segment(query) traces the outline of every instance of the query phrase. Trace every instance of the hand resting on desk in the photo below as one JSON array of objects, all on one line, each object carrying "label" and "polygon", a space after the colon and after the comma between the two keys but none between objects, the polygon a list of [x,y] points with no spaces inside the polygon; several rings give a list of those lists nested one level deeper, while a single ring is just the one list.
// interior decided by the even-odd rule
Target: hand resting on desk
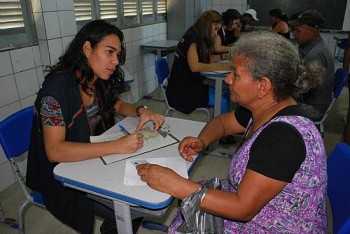
[{"label": "hand resting on desk", "polygon": [[[146,185],[146,183],[142,181],[137,171],[137,166],[149,164],[150,165],[155,165],[163,167],[173,171],[178,175],[184,178],[188,178],[187,168],[185,160],[180,157],[176,156],[176,157],[153,158],[147,158],[147,160],[143,159],[134,159],[134,158],[126,160],[125,165],[124,185]],[[135,161],[142,161],[137,165],[135,166]],[[143,161],[147,161],[146,162],[142,162]]]},{"label": "hand resting on desk", "polygon": [[167,167],[165,167],[155,164],[141,164],[136,167],[138,175],[140,176],[141,180],[147,183],[147,185],[156,190],[162,192],[167,193],[173,196],[179,188],[175,189],[175,188],[177,184],[183,184],[178,182],[180,181],[184,181],[184,183],[188,183],[188,179],[185,178],[178,174],[173,170]]},{"label": "hand resting on desk", "polygon": [[180,155],[186,160],[189,161],[193,161],[193,157],[197,155],[202,151],[204,150],[205,146],[204,142],[200,139],[196,137],[185,137],[181,142],[178,147]]}]

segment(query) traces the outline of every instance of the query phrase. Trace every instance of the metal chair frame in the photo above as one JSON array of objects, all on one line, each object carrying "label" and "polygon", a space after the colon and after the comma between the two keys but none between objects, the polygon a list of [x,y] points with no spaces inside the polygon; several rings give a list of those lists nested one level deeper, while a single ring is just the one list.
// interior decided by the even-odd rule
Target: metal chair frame
[{"label": "metal chair frame", "polygon": [[339,38],[335,36],[332,38],[336,40],[334,51],[334,52],[333,56],[335,60],[339,62],[343,62],[344,57],[342,56],[341,52],[344,52],[345,48],[346,50],[348,38]]},{"label": "metal chair frame", "polygon": [[25,220],[24,215],[26,210],[30,204],[33,204],[46,209],[42,199],[41,193],[33,190],[29,191],[25,183],[24,177],[19,168],[15,159],[23,154],[28,150],[29,146],[32,126],[32,122],[34,114],[34,109],[32,105],[15,113],[11,115],[1,122],[0,123],[0,142],[4,152],[6,156],[9,161],[16,178],[18,182],[25,197],[25,200],[19,208],[18,213],[18,227],[20,233],[25,233]]},{"label": "metal chair frame", "polygon": [[342,68],[338,68],[335,73],[335,78],[334,76],[335,82],[331,102],[328,107],[327,110],[321,119],[317,121],[314,121],[315,125],[318,125],[322,136],[324,135],[324,123],[326,120],[330,111],[333,107],[342,90],[347,82],[348,76],[349,76],[348,72],[344,69]]}]

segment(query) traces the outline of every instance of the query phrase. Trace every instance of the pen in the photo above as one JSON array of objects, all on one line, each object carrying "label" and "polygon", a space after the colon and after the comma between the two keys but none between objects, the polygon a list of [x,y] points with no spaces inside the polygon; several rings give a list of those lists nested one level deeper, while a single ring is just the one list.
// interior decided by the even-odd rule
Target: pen
[{"label": "pen", "polygon": [[118,126],[121,131],[126,135],[130,135],[130,134],[123,125],[119,124]]}]

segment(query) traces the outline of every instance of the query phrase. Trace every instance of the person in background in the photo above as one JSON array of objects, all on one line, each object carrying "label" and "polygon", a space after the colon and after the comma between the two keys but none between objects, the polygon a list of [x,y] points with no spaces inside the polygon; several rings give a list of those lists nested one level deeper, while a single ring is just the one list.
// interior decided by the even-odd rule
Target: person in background
[{"label": "person in background", "polygon": [[304,62],[307,64],[315,61],[321,64],[325,71],[325,73],[322,77],[320,85],[306,93],[298,100],[300,104],[308,112],[311,119],[315,121],[320,120],[325,113],[332,99],[332,95],[334,84],[335,63],[332,55],[320,34],[320,30],[324,24],[324,20],[321,14],[314,10],[307,10],[299,15],[295,20],[288,21],[288,23],[292,29],[295,42],[299,44],[299,51]]},{"label": "person in background", "polygon": [[[246,34],[236,43],[233,51],[232,70],[225,80],[229,87],[231,100],[238,103],[241,107],[232,112],[220,115],[208,122],[197,137],[190,136],[183,139],[179,146],[179,153],[185,159],[190,161],[213,142],[226,135],[244,132],[243,140],[232,157],[227,180],[221,180],[222,189],[208,189],[201,199],[200,208],[205,212],[224,218],[224,233],[327,233],[326,190],[327,186],[326,153],[322,137],[313,122],[307,117],[295,100],[299,93],[318,83],[320,66],[304,66],[297,49],[290,41],[273,33],[260,31]],[[201,184],[182,177],[170,169],[152,164],[137,165],[138,174],[150,187],[183,200],[201,187]],[[183,220],[179,211],[169,228],[169,233],[174,233]]]},{"label": "person in background", "polygon": [[253,9],[247,9],[241,17],[240,24],[235,28],[234,32],[237,37],[239,37],[248,32],[254,31],[253,30],[252,23],[255,21],[259,21],[259,19],[257,17],[257,12]]},{"label": "person in background", "polygon": [[270,9],[269,15],[270,21],[272,25],[270,31],[274,33],[276,33],[283,36],[287,39],[290,39],[290,35],[288,23],[288,18],[286,14],[279,9],[272,9],[271,11]]},{"label": "person in background", "polygon": [[[109,223],[115,226],[114,211],[103,206],[86,197],[85,193],[64,187],[60,182],[54,179],[53,170],[58,163],[80,161],[117,153],[132,153],[143,146],[142,134],[137,132],[147,122],[151,120],[154,124],[154,129],[158,129],[164,122],[164,117],[151,111],[144,106],[138,107],[123,101],[118,97],[124,90],[124,76],[120,66],[125,60],[125,48],[123,42],[124,36],[120,29],[102,20],[96,20],[88,23],[81,28],[57,63],[51,67],[37,96],[35,103],[35,113],[29,150],[26,182],[29,187],[42,193],[45,206],[54,216],[80,233],[93,233],[94,214],[106,219],[100,229],[103,234],[103,225]],[[126,116],[139,116],[139,123],[134,133],[115,140],[98,143],[90,143],[90,136],[99,135],[114,125],[114,113]]]},{"label": "person in background", "polygon": [[234,29],[236,28],[240,21],[241,14],[235,9],[228,9],[228,10],[222,13],[223,23],[222,27],[221,28],[218,32],[218,34],[215,38],[215,52],[220,53],[230,53],[232,50],[233,43],[235,43],[238,39],[238,38],[234,33]]},{"label": "person in background", "polygon": [[[349,79],[350,77],[348,77],[348,81],[349,97],[349,106],[347,114],[346,122],[344,130],[343,137],[344,142],[350,145],[350,79]],[[344,52],[343,68],[349,72],[350,60],[350,35],[349,33],[347,44],[347,46]]]},{"label": "person in background", "polygon": [[[203,83],[205,77],[199,74],[201,72],[221,70],[229,70],[231,64],[227,63],[210,63],[214,61],[210,58],[214,53],[215,39],[217,32],[221,27],[222,17],[216,10],[209,10],[200,15],[194,25],[191,26],[185,33],[179,42],[177,46],[166,92],[167,97],[170,105],[182,113],[188,114],[195,110],[196,108],[214,104],[215,96],[214,88]],[[229,100],[227,93],[223,92],[222,101],[222,112],[227,112],[229,109]]]}]

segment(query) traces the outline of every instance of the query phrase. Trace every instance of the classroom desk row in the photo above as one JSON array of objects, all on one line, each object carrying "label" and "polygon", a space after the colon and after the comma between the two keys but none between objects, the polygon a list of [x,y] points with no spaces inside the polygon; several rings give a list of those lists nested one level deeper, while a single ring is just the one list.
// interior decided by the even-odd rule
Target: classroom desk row
[{"label": "classroom desk row", "polygon": [[[214,113],[214,117],[218,116],[221,112],[221,103],[222,87],[222,83],[228,72],[224,71],[216,71],[212,72],[201,72],[201,75],[205,76],[207,78],[215,81],[215,96]],[[161,40],[157,41],[154,41],[147,43],[142,44],[141,46],[142,48],[151,52],[156,50],[156,59],[162,57],[162,52],[166,52],[173,53],[177,47],[178,41],[172,40]]]}]

